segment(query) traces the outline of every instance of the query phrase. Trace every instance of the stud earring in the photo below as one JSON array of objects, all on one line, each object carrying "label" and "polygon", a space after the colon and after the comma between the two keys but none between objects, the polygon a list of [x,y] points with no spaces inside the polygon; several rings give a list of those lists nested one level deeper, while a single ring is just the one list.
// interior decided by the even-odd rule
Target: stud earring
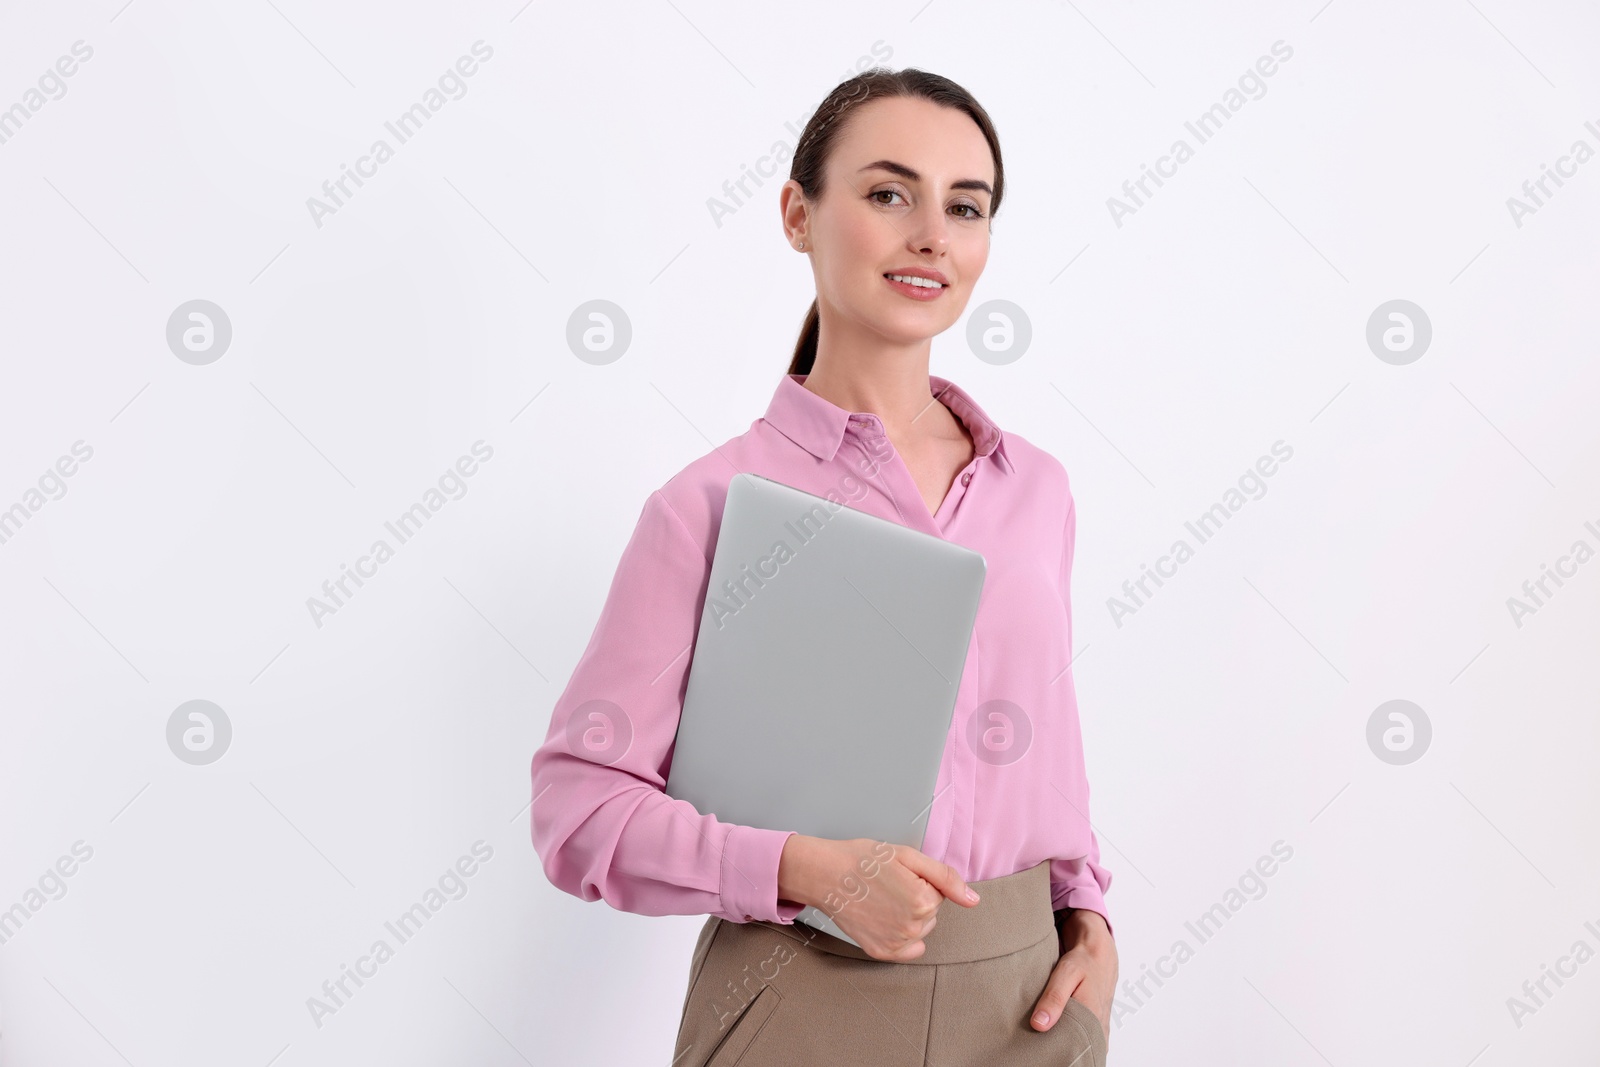
[{"label": "stud earring", "polygon": [[805,246],[805,242],[803,238],[798,242],[797,249],[800,250],[804,250]]}]

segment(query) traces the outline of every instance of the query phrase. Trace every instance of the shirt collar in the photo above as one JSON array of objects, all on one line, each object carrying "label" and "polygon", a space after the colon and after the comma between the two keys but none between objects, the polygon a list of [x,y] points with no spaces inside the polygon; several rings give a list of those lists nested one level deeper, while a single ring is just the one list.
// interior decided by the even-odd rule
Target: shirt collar
[{"label": "shirt collar", "polygon": [[[809,375],[784,374],[763,418],[777,430],[820,459],[830,462],[836,456],[852,416],[860,413],[849,412],[807,389],[802,384]],[[1015,470],[1005,449],[1003,433],[966,392],[948,380],[930,374],[929,381],[930,392],[962,422],[971,436],[976,456],[989,456],[1008,473]]]}]

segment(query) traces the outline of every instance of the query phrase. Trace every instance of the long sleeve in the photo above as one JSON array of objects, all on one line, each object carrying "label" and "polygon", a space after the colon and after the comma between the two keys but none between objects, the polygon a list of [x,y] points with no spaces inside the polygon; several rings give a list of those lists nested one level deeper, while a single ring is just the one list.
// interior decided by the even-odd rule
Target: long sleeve
[{"label": "long sleeve", "polygon": [[633,534],[622,555],[589,644],[553,709],[547,738],[532,758],[532,841],[547,877],[559,889],[588,901],[603,899],[614,908],[644,915],[712,914],[736,923],[756,919],[789,923],[803,910],[799,904],[778,904],[777,871],[788,832],[725,823],[664,792],[711,561],[659,489],[647,499]]},{"label": "long sleeve", "polygon": [[[1081,839],[1087,843],[1081,855],[1052,859],[1051,866],[1052,908],[1058,911],[1069,908],[1087,908],[1102,914],[1114,936],[1104,898],[1112,880],[1112,874],[1101,865],[1099,843],[1090,823],[1089,808],[1089,788],[1085,764],[1082,757],[1081,731],[1075,730],[1078,734],[1076,778],[1078,787],[1069,798],[1077,812],[1073,819],[1081,826]],[[1076,523],[1075,499],[1070,498],[1070,489],[1059,580],[1061,597],[1066,610],[1067,657],[1073,654],[1071,614],[1071,569],[1075,547]],[[1074,685],[1070,673],[1061,684]],[[1071,705],[1076,716],[1075,695]]]}]

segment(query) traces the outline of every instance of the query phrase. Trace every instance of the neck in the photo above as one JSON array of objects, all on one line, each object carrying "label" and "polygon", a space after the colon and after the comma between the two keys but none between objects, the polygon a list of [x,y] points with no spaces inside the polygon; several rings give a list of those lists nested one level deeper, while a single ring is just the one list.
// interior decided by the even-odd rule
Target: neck
[{"label": "neck", "polygon": [[930,392],[929,341],[901,349],[843,352],[829,347],[819,338],[817,357],[802,386],[846,411],[876,414],[891,437],[928,430],[937,423],[930,416],[940,414],[940,405]]}]

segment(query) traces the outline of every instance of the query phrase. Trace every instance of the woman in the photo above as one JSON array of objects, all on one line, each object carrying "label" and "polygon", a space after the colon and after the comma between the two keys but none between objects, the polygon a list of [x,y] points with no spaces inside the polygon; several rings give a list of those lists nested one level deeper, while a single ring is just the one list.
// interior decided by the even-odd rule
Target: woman
[{"label": "woman", "polygon": [[[998,140],[986,112],[959,85],[927,72],[872,69],[837,86],[806,124],[781,199],[782,223],[793,247],[810,256],[817,292],[794,355],[763,419],[684,469],[648,498],[590,642],[553,714],[549,737],[533,759],[533,840],[549,879],[566,892],[640,914],[710,914],[694,951],[674,1067],[799,1064],[1104,1064],[1118,959],[1103,899],[1110,882],[1088,820],[1088,794],[1071,671],[1070,575],[1076,512],[1062,463],[1013,433],[1003,433],[963,390],[929,373],[930,340],[959,320],[985,264],[1004,181]],[[822,496],[843,489],[854,507],[978,550],[989,563],[922,850],[865,839],[840,841],[722,822],[662,793],[729,478],[747,470]],[[806,904],[824,909],[861,947],[793,921]]]}]

